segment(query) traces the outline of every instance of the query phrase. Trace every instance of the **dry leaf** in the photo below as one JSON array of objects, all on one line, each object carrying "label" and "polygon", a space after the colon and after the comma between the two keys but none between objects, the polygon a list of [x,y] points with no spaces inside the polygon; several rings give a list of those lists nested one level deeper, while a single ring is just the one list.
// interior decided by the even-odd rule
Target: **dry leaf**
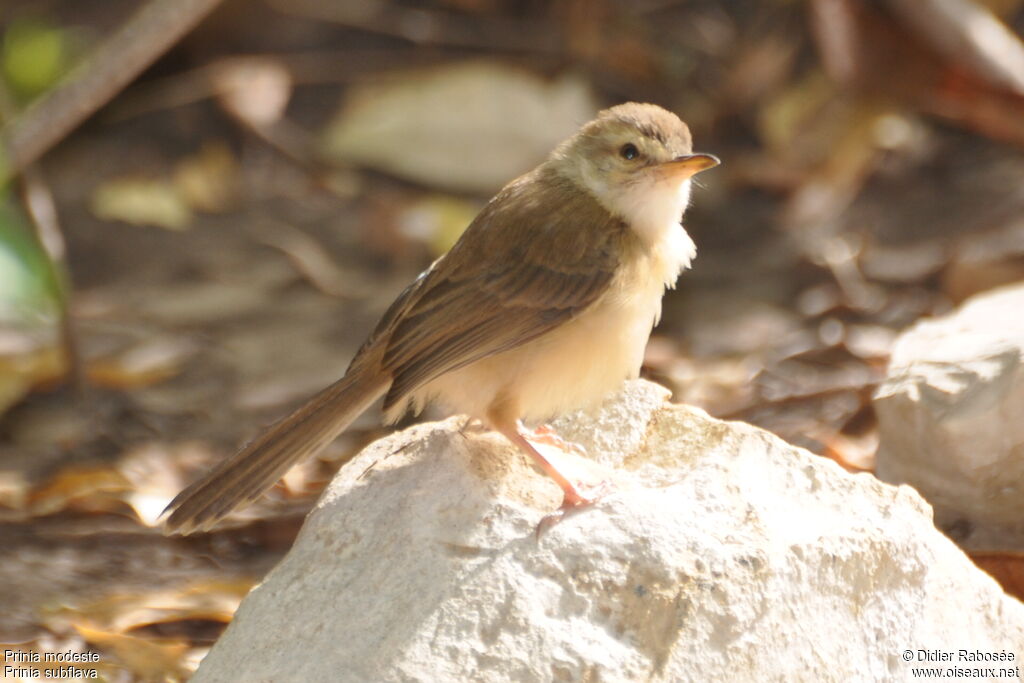
[{"label": "dry leaf", "polygon": [[114,634],[125,634],[144,627],[181,621],[199,620],[229,623],[242,599],[256,582],[253,578],[236,578],[232,580],[198,579],[188,584],[144,592],[118,591],[89,602],[63,608],[49,615],[44,625],[58,632],[69,624],[87,623],[92,627]]},{"label": "dry leaf", "polygon": [[879,441],[878,430],[874,429],[864,434],[855,436],[836,434],[820,438],[824,445],[823,455],[834,460],[848,471],[853,472],[860,472],[864,471],[873,472],[875,468],[875,458],[877,453]]},{"label": "dry leaf", "polygon": [[149,225],[177,231],[188,229],[192,220],[192,211],[173,183],[161,179],[121,178],[102,183],[94,192],[91,203],[91,212],[102,220],[119,221],[142,226]]},{"label": "dry leaf", "polygon": [[0,507],[15,511],[23,511],[28,503],[29,485],[23,474],[17,471],[0,471]]},{"label": "dry leaf", "polygon": [[144,301],[148,315],[159,323],[180,326],[209,324],[213,322],[244,315],[249,312],[263,309],[266,305],[267,290],[252,282],[236,282],[209,280],[183,280],[172,285],[165,285],[157,291],[146,289]]},{"label": "dry leaf", "polygon": [[61,348],[52,346],[33,349],[29,351],[7,355],[0,353],[0,414],[19,401],[35,387],[58,379],[63,375],[66,365]]},{"label": "dry leaf", "polygon": [[982,234],[972,234],[961,240],[951,252],[951,260],[942,276],[943,289],[954,302],[960,302],[977,293],[1015,282],[1024,280],[1024,220],[1019,220],[1005,227]]},{"label": "dry leaf", "polygon": [[1003,588],[1007,593],[1020,599],[1024,600],[1024,553],[1010,552],[977,552],[968,553],[976,565],[991,575]]},{"label": "dry leaf", "polygon": [[240,187],[238,163],[230,149],[225,143],[219,141],[204,144],[198,154],[181,160],[176,166],[174,174],[174,184],[179,194],[190,207],[199,211],[214,213],[227,211],[235,205],[239,195]]},{"label": "dry leaf", "polygon": [[76,631],[94,648],[113,655],[122,665],[136,675],[139,680],[151,681],[184,680],[189,672],[180,664],[189,646],[184,640],[158,641],[104,631],[84,624],[73,624]]},{"label": "dry leaf", "polygon": [[47,515],[72,507],[107,511],[120,508],[122,494],[131,490],[130,483],[116,470],[110,467],[94,466],[92,467],[70,467],[62,470],[29,495],[29,508],[34,515]]},{"label": "dry leaf", "polygon": [[351,88],[346,106],[325,132],[326,152],[332,157],[369,166],[424,184],[456,190],[489,194],[542,161],[554,146],[595,115],[597,105],[585,80],[572,74],[549,82],[530,72],[494,61],[476,61],[437,68],[403,72]]},{"label": "dry leaf", "polygon": [[86,369],[89,380],[97,386],[115,389],[129,389],[150,386],[166,380],[178,374],[184,362],[195,350],[194,345],[183,340],[165,336],[148,339],[113,356],[90,361]]}]

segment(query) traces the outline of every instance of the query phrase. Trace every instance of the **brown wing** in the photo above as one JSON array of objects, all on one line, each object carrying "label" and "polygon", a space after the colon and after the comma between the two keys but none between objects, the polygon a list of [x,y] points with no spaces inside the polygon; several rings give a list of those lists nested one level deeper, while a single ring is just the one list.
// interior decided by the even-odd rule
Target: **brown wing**
[{"label": "brown wing", "polygon": [[385,401],[385,410],[397,404],[421,385],[446,372],[535,339],[577,315],[604,294],[619,263],[620,242],[625,236],[625,226],[587,195],[552,175],[538,183],[543,168],[508,185],[481,213],[452,250],[438,261],[402,294],[380,322],[371,339],[385,344],[382,366],[393,375],[393,383]]}]

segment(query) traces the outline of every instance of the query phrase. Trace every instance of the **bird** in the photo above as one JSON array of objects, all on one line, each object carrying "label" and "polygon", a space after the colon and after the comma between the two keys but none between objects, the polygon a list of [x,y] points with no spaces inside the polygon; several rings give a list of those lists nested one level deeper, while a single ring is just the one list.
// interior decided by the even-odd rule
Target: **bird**
[{"label": "bird", "polygon": [[396,298],[352,359],[345,375],[268,428],[178,494],[163,514],[166,533],[206,531],[233,510],[258,498],[296,463],[322,450],[382,396],[384,419],[390,423],[433,402],[479,420],[517,446],[562,489],[564,508],[584,506],[599,500],[607,486],[576,480],[550,456],[551,450],[572,447],[546,427],[530,429],[526,425],[595,404],[638,375],[649,336],[660,318],[662,297],[694,259],[697,247],[680,222],[690,200],[692,176],[720,164],[716,156],[693,152],[691,131],[677,115],[657,105],[631,102],[607,108],[554,149],[542,164],[507,184],[486,204],[451,249],[428,267]]}]

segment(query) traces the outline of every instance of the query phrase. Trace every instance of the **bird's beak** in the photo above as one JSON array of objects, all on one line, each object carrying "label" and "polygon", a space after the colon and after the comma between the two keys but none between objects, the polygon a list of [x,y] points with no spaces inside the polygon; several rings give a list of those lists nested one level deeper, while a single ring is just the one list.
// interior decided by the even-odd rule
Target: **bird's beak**
[{"label": "bird's beak", "polygon": [[661,169],[675,177],[688,178],[700,172],[717,166],[721,163],[719,159],[713,155],[700,153],[681,156],[660,165]]}]

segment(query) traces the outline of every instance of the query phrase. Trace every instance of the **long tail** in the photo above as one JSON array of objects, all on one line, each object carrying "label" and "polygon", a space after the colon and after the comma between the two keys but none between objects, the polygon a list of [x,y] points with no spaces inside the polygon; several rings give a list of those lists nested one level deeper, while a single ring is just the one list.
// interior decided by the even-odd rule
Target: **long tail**
[{"label": "long tail", "polygon": [[188,534],[198,530],[206,530],[234,509],[253,501],[285,474],[292,465],[322,449],[339,435],[389,387],[391,380],[373,368],[352,369],[342,378],[313,397],[294,412],[270,426],[261,434],[176,496],[163,513],[171,512],[164,523],[165,533]]}]

